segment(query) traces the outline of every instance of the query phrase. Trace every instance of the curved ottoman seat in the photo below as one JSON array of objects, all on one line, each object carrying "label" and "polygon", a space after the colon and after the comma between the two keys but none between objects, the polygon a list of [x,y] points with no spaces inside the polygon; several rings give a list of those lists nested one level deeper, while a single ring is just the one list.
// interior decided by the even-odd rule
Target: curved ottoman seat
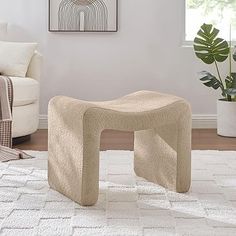
[{"label": "curved ottoman seat", "polygon": [[98,199],[99,187],[99,160],[100,138],[101,132],[106,129],[135,132],[134,151],[134,163],[135,173],[139,176],[174,191],[181,192],[188,192],[191,180],[191,110],[189,104],[181,98],[169,95],[148,91],[141,91],[126,96],[116,100],[104,102],[88,102],[60,96],[52,99],[49,104],[49,167],[48,174],[50,186],[54,189],[80,204],[85,206],[94,205]]}]

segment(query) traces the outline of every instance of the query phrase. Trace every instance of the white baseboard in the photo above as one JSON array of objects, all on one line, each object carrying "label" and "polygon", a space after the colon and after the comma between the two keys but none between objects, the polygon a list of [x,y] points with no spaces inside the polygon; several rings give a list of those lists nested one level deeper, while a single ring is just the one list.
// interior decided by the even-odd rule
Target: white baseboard
[{"label": "white baseboard", "polygon": [[39,129],[47,129],[48,127],[48,116],[46,115],[40,115],[39,118]]},{"label": "white baseboard", "polygon": [[216,129],[217,127],[217,115],[203,115],[195,114],[195,116],[194,114],[192,118],[193,124],[193,128],[198,129]]},{"label": "white baseboard", "polygon": [[[216,128],[217,126],[217,116],[215,115],[202,115],[196,114],[198,115],[193,115],[193,128],[198,129],[204,128],[207,129]],[[47,129],[48,127],[48,122],[47,115],[40,115],[39,120],[39,129]]]}]

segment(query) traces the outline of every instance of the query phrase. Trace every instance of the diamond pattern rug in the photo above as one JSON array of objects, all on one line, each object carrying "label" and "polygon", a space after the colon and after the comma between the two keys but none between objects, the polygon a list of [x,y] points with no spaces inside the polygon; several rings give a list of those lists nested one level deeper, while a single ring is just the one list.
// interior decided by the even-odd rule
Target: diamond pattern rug
[{"label": "diamond pattern rug", "polygon": [[100,183],[100,193],[97,205],[88,208],[82,207],[60,194],[50,189],[47,182],[47,152],[28,152],[36,158],[5,163],[0,163],[0,235],[28,236],[35,235],[51,236],[68,235],[90,236],[94,235],[117,236],[132,236],[136,235],[145,236],[153,235],[158,236],[184,235],[229,236],[236,236],[236,152],[200,151],[193,151],[192,166],[192,184],[191,191],[186,194],[179,194],[168,191],[163,188],[135,176],[133,170],[133,152],[120,151],[101,152]]}]

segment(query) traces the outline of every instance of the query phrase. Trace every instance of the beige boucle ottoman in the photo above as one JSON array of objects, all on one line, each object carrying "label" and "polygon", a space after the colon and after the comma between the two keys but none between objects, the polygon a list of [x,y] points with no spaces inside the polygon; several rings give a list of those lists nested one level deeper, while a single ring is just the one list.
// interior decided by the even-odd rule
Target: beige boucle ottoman
[{"label": "beige boucle ottoman", "polygon": [[51,187],[76,202],[84,206],[88,206],[93,205],[97,202],[99,190],[99,160],[100,138],[101,132],[106,129],[110,129],[124,131],[135,131],[134,152],[134,163],[135,173],[139,176],[174,191],[182,193],[189,190],[191,179],[191,110],[189,104],[183,99],[178,97],[150,91],[141,91],[123,97],[117,100],[102,102],[90,102],[59,96],[52,99],[49,104],[49,141],[48,180]]}]

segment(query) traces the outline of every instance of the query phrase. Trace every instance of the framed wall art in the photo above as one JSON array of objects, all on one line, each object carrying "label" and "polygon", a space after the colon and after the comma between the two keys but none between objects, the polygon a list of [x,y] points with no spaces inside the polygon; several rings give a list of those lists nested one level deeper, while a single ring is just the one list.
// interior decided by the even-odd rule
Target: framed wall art
[{"label": "framed wall art", "polygon": [[118,0],[49,0],[49,31],[52,32],[118,32]]}]

